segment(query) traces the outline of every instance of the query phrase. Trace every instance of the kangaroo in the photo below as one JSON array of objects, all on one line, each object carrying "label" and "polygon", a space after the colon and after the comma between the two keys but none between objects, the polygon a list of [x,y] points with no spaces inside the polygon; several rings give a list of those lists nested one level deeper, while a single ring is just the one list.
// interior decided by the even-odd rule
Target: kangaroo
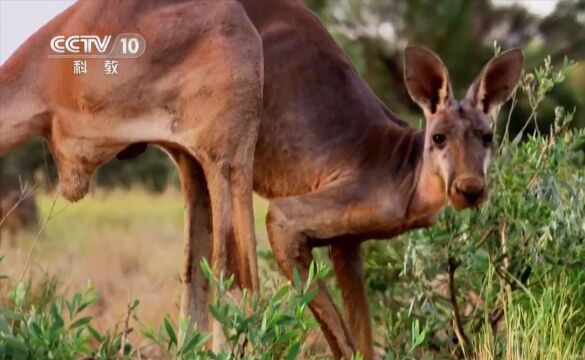
[{"label": "kangaroo", "polygon": [[[252,207],[252,181],[253,157],[262,106],[263,62],[261,38],[237,1],[195,1],[89,0],[77,2],[47,24],[25,42],[0,68],[0,156],[33,137],[43,137],[47,140],[58,169],[60,191],[68,200],[77,201],[87,193],[91,176],[98,167],[116,156],[124,158],[142,150],[146,143],[159,146],[169,153],[179,168],[185,201],[185,257],[181,311],[203,331],[209,330],[208,287],[198,265],[202,258],[210,259],[215,271],[232,270],[240,287],[256,291],[258,286]],[[54,44],[77,52],[82,45],[80,38],[116,36],[136,32],[146,41],[142,56],[134,58],[119,58],[115,75],[104,72],[105,60],[92,52],[86,62],[85,73],[75,74],[75,58],[57,58],[51,50]],[[221,348],[221,329],[216,322],[213,348]]]},{"label": "kangaroo", "polygon": [[515,90],[523,69],[523,55],[518,49],[505,52],[488,62],[469,88],[466,96],[459,101],[454,98],[446,68],[437,55],[424,48],[411,46],[405,49],[404,68],[405,83],[410,96],[422,109],[426,122],[425,130],[412,129],[384,106],[360,77],[348,59],[317,18],[298,0],[272,0],[268,6],[264,0],[240,0],[262,39],[264,59],[264,108],[254,158],[254,190],[270,200],[266,223],[270,244],[285,275],[291,280],[295,267],[303,279],[307,277],[314,247],[328,246],[345,307],[345,318],[341,316],[323,284],[318,282],[319,293],[310,305],[336,358],[350,358],[357,350],[367,359],[373,359],[372,333],[359,245],[367,239],[389,239],[412,229],[431,226],[442,209],[449,204],[458,209],[478,206],[489,195],[485,178],[490,160],[492,137],[491,124],[499,108]]}]

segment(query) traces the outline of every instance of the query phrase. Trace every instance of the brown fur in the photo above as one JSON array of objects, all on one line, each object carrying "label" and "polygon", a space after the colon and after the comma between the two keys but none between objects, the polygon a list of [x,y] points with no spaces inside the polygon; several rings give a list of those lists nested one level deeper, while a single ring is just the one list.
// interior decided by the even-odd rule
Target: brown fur
[{"label": "brown fur", "polygon": [[[145,143],[158,145],[169,152],[179,167],[185,195],[185,246],[186,262],[182,306],[183,313],[200,323],[199,329],[208,331],[207,294],[199,266],[202,256],[209,259],[217,272],[230,270],[236,274],[240,286],[254,290],[258,288],[252,209],[252,167],[262,101],[263,65],[261,40],[240,5],[234,1],[199,1],[171,0],[167,1],[117,0],[91,1],[78,1],[28,39],[0,69],[0,155],[35,136],[42,136],[47,139],[57,165],[61,192],[68,200],[79,201],[87,192],[91,175],[101,165],[118,155],[123,158],[142,152]],[[72,75],[72,59],[48,59],[49,40],[57,34],[116,34],[139,33],[147,40],[146,52],[138,59],[119,59],[119,75],[109,77],[103,74],[103,59],[87,59],[88,75]],[[238,264],[227,263],[231,259],[238,259]],[[223,344],[216,341],[213,346],[217,349]],[[213,331],[221,332],[217,325]]]},{"label": "brown fur", "polygon": [[[357,349],[368,359],[373,358],[372,336],[360,255],[360,243],[367,239],[388,239],[414,228],[431,226],[438,213],[450,202],[458,208],[478,206],[486,197],[484,164],[489,160],[490,147],[482,142],[481,137],[490,131],[489,114],[508,98],[516,86],[522,67],[522,56],[517,50],[503,54],[486,67],[464,100],[458,102],[453,99],[446,69],[437,56],[422,48],[408,47],[405,57],[405,75],[409,92],[424,110],[427,126],[423,132],[411,129],[383,105],[360,77],[347,58],[316,17],[299,2],[292,0],[272,0],[269,7],[264,0],[239,0],[262,38],[265,70],[263,119],[260,128],[254,163],[254,190],[271,200],[267,220],[269,240],[281,267],[290,279],[296,267],[301,276],[307,276],[314,246],[330,246],[336,276],[344,299],[345,319],[341,316],[322,283],[317,284],[320,291],[310,307],[318,320],[336,358],[350,358]],[[432,142],[431,137],[440,130],[447,135],[446,146],[439,150]]]}]

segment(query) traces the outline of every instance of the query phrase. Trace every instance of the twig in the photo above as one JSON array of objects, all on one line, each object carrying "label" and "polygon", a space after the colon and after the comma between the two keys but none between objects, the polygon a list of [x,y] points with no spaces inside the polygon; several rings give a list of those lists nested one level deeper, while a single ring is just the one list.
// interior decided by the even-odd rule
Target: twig
[{"label": "twig", "polygon": [[41,141],[41,146],[45,171],[45,178],[46,182],[45,186],[48,186],[49,189],[54,189],[49,170],[49,167],[47,158],[47,154],[45,146],[46,146],[46,142],[44,140],[42,143]]},{"label": "twig", "polygon": [[128,334],[129,325],[129,321],[131,310],[130,294],[128,291],[127,297],[128,301],[127,303],[127,307],[124,320],[124,325],[122,337],[121,341],[120,356],[124,358],[124,350],[126,345]]},{"label": "twig", "polygon": [[6,219],[10,216],[10,214],[18,208],[22,202],[33,194],[36,188],[36,187],[29,188],[26,184],[23,187],[21,183],[21,185],[19,198],[16,202],[6,213],[1,213],[1,209],[0,212],[2,216],[0,219],[0,228],[1,228]]},{"label": "twig", "polygon": [[452,321],[453,329],[463,352],[465,354],[469,341],[462,324],[457,298],[456,288],[454,282],[454,275],[456,270],[460,265],[461,263],[453,257],[449,257],[448,262],[448,278],[449,294],[449,298],[452,308]]},{"label": "twig", "polygon": [[506,225],[504,222],[500,228],[500,237],[502,250],[502,254],[504,263],[504,267],[506,271],[509,271],[510,267],[510,262],[508,252],[508,245],[506,229]]},{"label": "twig", "polygon": [[241,348],[242,349],[240,354],[238,358],[240,359],[244,359],[245,353],[245,349],[248,344],[248,338],[245,333],[243,333],[244,337],[244,340],[242,341]]},{"label": "twig", "polygon": [[59,197],[59,193],[57,192],[52,203],[49,213],[38,232],[28,252],[27,257],[19,282],[22,282],[31,262],[33,252],[48,223],[51,219],[57,201]]},{"label": "twig", "polygon": [[[501,142],[498,149],[498,153],[502,154],[501,153],[504,146],[509,143],[509,138],[508,140],[509,132],[509,128],[513,111],[516,106],[517,102],[517,93],[518,89],[516,89],[513,94],[512,96],[512,100],[505,127],[503,136],[502,137]],[[497,121],[494,121],[495,124],[497,124]],[[496,129],[494,129],[494,132],[496,132]]]},{"label": "twig", "polygon": [[490,236],[494,233],[495,229],[492,228],[483,235],[482,238],[479,239],[476,245],[476,249],[478,249],[482,247],[484,243],[488,240]]}]

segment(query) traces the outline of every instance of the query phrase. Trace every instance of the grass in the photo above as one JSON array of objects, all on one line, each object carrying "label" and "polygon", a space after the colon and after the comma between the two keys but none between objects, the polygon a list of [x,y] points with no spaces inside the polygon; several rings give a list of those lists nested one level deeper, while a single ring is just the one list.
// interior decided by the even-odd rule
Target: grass
[{"label": "grass", "polygon": [[476,338],[477,359],[485,360],[500,359],[511,360],[520,359],[575,360],[585,358],[585,330],[583,301],[585,300],[585,290],[583,286],[585,279],[585,271],[580,270],[559,274],[555,276],[544,275],[541,280],[544,284],[541,291],[532,291],[528,289],[524,289],[519,293],[507,295],[505,311],[504,325],[499,331],[507,341],[503,344],[496,344],[491,333],[491,329],[487,328]]},{"label": "grass", "polygon": [[[78,203],[71,204],[63,199],[58,199],[53,210],[53,215],[35,248],[30,269],[30,276],[34,282],[44,281],[44,274],[51,274],[58,282],[65,295],[70,295],[90,282],[101,297],[91,309],[91,315],[95,316],[94,326],[99,330],[105,331],[123,320],[129,298],[142,301],[136,315],[144,323],[158,325],[167,313],[173,318],[177,318],[180,295],[180,274],[183,250],[182,239],[183,204],[180,192],[173,190],[160,194],[153,194],[139,188],[131,191],[94,192]],[[6,241],[0,251],[5,257],[0,263],[0,274],[6,275],[15,280],[19,279],[25,266],[26,257],[36,235],[20,233],[16,248],[9,248]],[[255,210],[260,247],[266,247],[264,225],[266,202],[258,197],[255,201]],[[39,193],[37,197],[42,221],[47,218],[53,204],[54,194]],[[134,341],[140,340],[140,334],[136,333],[131,336]]]},{"label": "grass", "polygon": [[[102,333],[123,323],[129,299],[140,299],[140,305],[136,311],[137,318],[144,324],[160,325],[166,316],[177,318],[180,289],[179,274],[182,258],[182,200],[179,192],[172,190],[156,196],[138,188],[131,191],[95,192],[78,204],[70,204],[61,199],[57,201],[51,218],[35,249],[29,275],[33,283],[43,283],[34,303],[42,303],[44,297],[51,297],[53,292],[59,291],[68,297],[91,281],[100,298],[88,311],[94,317],[92,325]],[[507,295],[504,318],[497,331],[506,339],[505,343],[495,342],[490,328],[486,327],[473,338],[476,359],[542,359],[567,360],[585,358],[585,315],[582,306],[585,302],[585,271],[556,273],[555,278],[546,274],[539,276],[540,285],[537,291],[525,288]],[[20,234],[17,248],[1,248],[5,258],[0,264],[0,272],[17,280],[20,276],[34,235]],[[266,211],[266,202],[258,197],[255,201],[256,226],[261,249],[267,248],[263,217]],[[38,198],[42,219],[48,216],[54,198],[53,194],[39,194]],[[143,345],[149,342],[137,331],[130,335],[129,341]],[[324,352],[323,339],[313,333],[312,337],[313,346]],[[428,356],[427,352],[415,351],[408,356],[416,358]],[[388,324],[377,323],[377,327],[381,333]]]}]

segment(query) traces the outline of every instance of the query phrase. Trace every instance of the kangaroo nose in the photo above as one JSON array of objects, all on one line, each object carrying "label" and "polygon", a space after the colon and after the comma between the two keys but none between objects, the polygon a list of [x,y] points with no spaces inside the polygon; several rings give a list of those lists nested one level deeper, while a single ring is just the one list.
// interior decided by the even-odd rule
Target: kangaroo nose
[{"label": "kangaroo nose", "polygon": [[481,198],[484,192],[484,190],[482,189],[474,191],[462,191],[458,189],[457,189],[465,199],[466,201],[470,203],[474,203],[479,199]]},{"label": "kangaroo nose", "polygon": [[474,204],[484,196],[485,190],[485,184],[483,179],[475,177],[466,177],[458,179],[455,183],[455,189],[459,196],[463,198],[468,204]]}]

